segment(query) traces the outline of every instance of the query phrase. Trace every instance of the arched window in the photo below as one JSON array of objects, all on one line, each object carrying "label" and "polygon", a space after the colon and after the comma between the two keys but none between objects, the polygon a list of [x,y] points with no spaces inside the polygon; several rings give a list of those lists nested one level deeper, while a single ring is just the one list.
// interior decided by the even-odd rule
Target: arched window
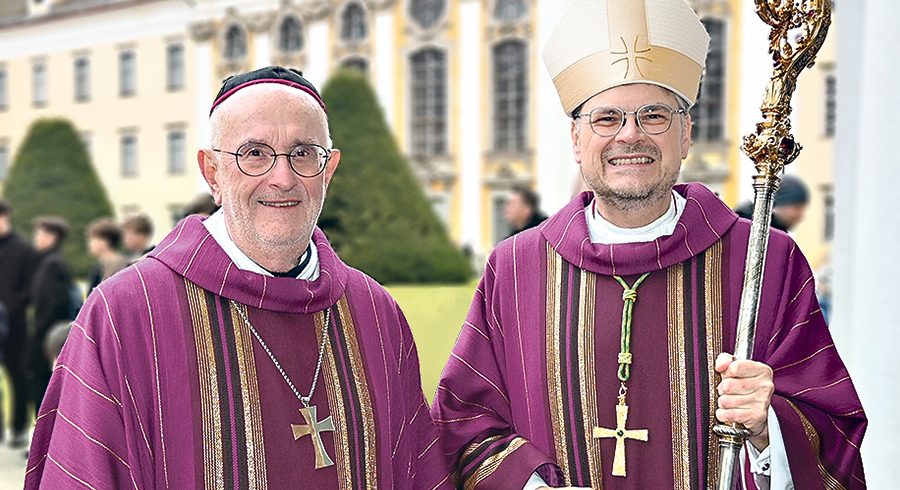
[{"label": "arched window", "polygon": [[493,15],[495,19],[503,21],[510,21],[517,20],[524,16],[527,12],[527,4],[526,0],[496,0],[496,2]]},{"label": "arched window", "polygon": [[295,16],[291,15],[284,18],[279,28],[279,48],[282,53],[294,53],[300,51],[303,47],[303,40],[302,27],[300,22]]},{"label": "arched window", "polygon": [[237,61],[242,60],[246,57],[247,51],[246,37],[243,29],[237,25],[230,25],[227,30],[225,37],[224,58],[229,61]]},{"label": "arched window", "polygon": [[706,61],[706,65],[701,83],[697,100],[690,112],[692,123],[692,140],[700,142],[720,141],[724,138],[725,122],[725,85],[725,60],[726,46],[724,21],[713,19],[703,19],[702,21],[710,37],[709,49]]},{"label": "arched window", "polygon": [[434,26],[443,14],[446,2],[443,0],[411,0],[410,7],[410,13],[412,17],[420,27],[426,29]]},{"label": "arched window", "polygon": [[493,49],[493,125],[494,147],[495,151],[516,152],[526,150],[526,128],[528,95],[526,46],[524,42],[516,40],[509,40],[496,45]]},{"label": "arched window", "polygon": [[356,57],[344,60],[341,64],[341,67],[348,69],[355,70],[363,74],[367,74],[368,70],[368,64],[367,59]]},{"label": "arched window", "polygon": [[366,12],[359,3],[355,2],[348,5],[343,11],[342,16],[341,39],[345,41],[361,41],[367,38],[368,32],[366,20]]},{"label": "arched window", "polygon": [[446,56],[443,51],[429,47],[413,54],[411,58],[412,84],[412,109],[411,122],[412,150],[415,155],[441,155],[447,152],[446,132],[447,120]]}]

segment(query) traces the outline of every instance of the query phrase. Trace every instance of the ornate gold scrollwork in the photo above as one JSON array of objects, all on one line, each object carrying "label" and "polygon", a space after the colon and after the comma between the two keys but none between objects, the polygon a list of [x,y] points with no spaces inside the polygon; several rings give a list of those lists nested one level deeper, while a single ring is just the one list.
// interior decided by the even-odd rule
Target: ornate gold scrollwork
[{"label": "ornate gold scrollwork", "polygon": [[801,149],[790,132],[791,99],[796,87],[797,77],[802,70],[813,65],[831,24],[832,0],[756,0],[757,13],[761,19],[772,27],[769,37],[769,51],[774,63],[774,72],[768,84],[761,110],[765,121],[756,125],[756,133],[745,136],[742,149],[755,163],[757,171],[774,187],[777,181],[776,177],[785,166],[796,159]]}]

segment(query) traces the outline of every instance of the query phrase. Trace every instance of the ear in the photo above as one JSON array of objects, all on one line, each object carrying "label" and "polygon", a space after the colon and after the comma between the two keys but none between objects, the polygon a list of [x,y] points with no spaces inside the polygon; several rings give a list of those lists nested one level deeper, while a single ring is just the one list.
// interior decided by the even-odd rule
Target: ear
[{"label": "ear", "polygon": [[200,149],[197,154],[198,165],[202,176],[207,183],[214,198],[216,205],[221,206],[221,191],[219,180],[222,174],[220,171],[218,162],[210,149]]},{"label": "ear", "polygon": [[690,115],[686,113],[685,118],[685,123],[684,132],[682,136],[682,160],[686,159],[688,155],[690,149],[691,143],[692,121]]},{"label": "ear", "polygon": [[580,147],[581,140],[580,133],[579,119],[573,119],[571,123],[570,131],[572,139],[572,144],[573,154],[576,162],[580,165],[582,162],[582,155]]},{"label": "ear", "polygon": [[333,149],[329,157],[324,174],[324,180],[325,190],[327,191],[328,187],[333,176],[338,166],[340,158],[340,150],[336,149]]}]

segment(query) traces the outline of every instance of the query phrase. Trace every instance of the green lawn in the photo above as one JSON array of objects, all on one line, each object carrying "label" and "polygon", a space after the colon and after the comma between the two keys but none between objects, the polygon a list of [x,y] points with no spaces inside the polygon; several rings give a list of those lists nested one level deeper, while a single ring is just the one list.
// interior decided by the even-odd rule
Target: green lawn
[{"label": "green lawn", "polygon": [[464,285],[391,286],[386,288],[399,304],[410,325],[416,341],[420,361],[423,389],[429,405],[433,399],[439,378],[464,321],[477,285],[477,280]]}]

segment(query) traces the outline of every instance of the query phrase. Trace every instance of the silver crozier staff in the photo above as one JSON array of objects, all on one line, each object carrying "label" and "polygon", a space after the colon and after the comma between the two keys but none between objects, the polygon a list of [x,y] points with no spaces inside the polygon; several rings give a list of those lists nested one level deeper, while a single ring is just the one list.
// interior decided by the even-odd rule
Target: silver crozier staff
[{"label": "silver crozier staff", "polygon": [[[738,359],[751,359],[752,355],[773,203],[773,196],[778,187],[784,166],[795,160],[801,148],[790,133],[791,100],[799,73],[805,68],[812,66],[826,36],[831,20],[832,0],[756,0],[757,14],[772,27],[769,37],[770,49],[774,63],[774,73],[768,84],[761,110],[765,120],[756,126],[756,133],[745,136],[742,149],[754,162],[758,173],[754,178],[755,199],[739,314],[734,356]],[[713,426],[713,432],[719,437],[718,490],[728,490],[732,487],[737,456],[749,431],[740,424],[720,424]],[[793,44],[789,36],[798,36]]]}]

